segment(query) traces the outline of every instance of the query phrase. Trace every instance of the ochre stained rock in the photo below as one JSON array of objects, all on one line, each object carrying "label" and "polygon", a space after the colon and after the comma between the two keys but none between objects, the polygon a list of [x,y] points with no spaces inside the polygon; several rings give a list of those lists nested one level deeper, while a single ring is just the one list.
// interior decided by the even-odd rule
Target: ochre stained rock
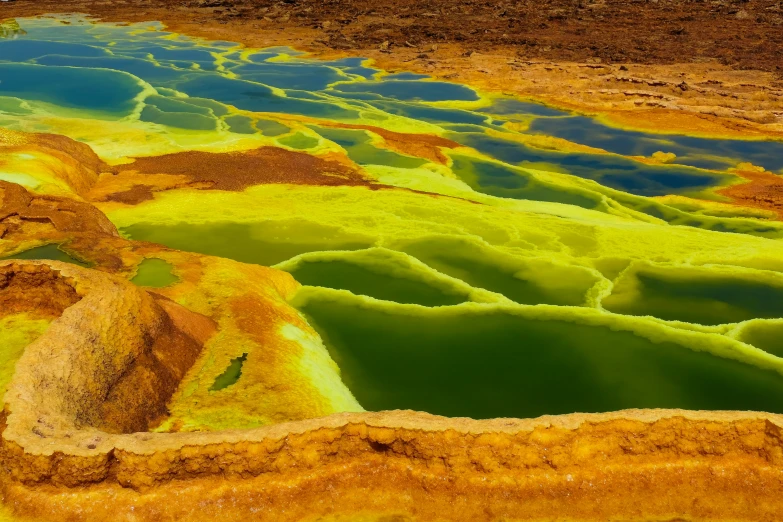
[{"label": "ochre stained rock", "polygon": [[98,201],[116,201],[128,204],[135,204],[152,198],[154,191],[187,187],[203,189],[239,191],[254,185],[280,183],[299,185],[350,186],[369,186],[372,182],[358,168],[347,163],[275,147],[263,147],[240,152],[217,153],[190,151],[147,158],[137,158],[133,163],[117,167],[120,173],[116,176],[103,176],[99,184],[91,194],[92,199]]},{"label": "ochre stained rock", "polygon": [[737,205],[757,208],[774,212],[779,219],[783,219],[783,176],[762,170],[748,167],[735,170],[736,174],[747,182],[729,186],[718,191],[720,195],[728,196]]},{"label": "ochre stained rock", "polygon": [[[0,302],[9,302],[12,310],[37,312],[41,309],[60,313],[44,335],[28,346],[18,363],[16,373],[5,397],[6,406],[13,420],[4,435],[6,441],[13,441],[22,447],[48,445],[51,437],[65,437],[64,431],[83,428],[113,432],[143,431],[166,412],[166,402],[196,358],[211,332],[202,325],[209,320],[183,308],[172,316],[148,293],[121,279],[96,271],[58,262],[20,261],[2,261],[0,265]],[[25,480],[40,476],[41,470],[29,474],[27,469],[19,477]],[[197,338],[177,326],[178,321],[188,332],[200,332]]]},{"label": "ochre stained rock", "polygon": [[[25,133],[0,128],[0,167],[9,168],[10,172],[28,172],[32,164],[31,159],[36,158],[35,167],[46,177],[66,184],[70,190],[77,194],[82,195],[88,191],[97,180],[100,172],[108,172],[113,169],[104,163],[95,153],[90,146],[61,135]],[[18,164],[18,168],[14,168],[14,163]]]},{"label": "ochre stained rock", "polygon": [[[19,517],[57,513],[58,520],[74,521],[135,520],[223,521],[376,520],[434,521],[551,520],[698,520],[775,521],[782,508],[780,417],[750,413],[690,412],[674,410],[631,410],[618,413],[548,417],[525,421],[509,419],[482,421],[443,418],[415,412],[344,414],[253,430],[203,434],[140,434],[103,436],[104,451],[92,450],[76,455],[61,454],[60,461],[71,477],[80,477],[81,486],[52,486],[47,478],[38,483],[4,480],[4,495]],[[7,450],[6,465],[14,466],[21,453]]]},{"label": "ochre stained rock", "polygon": [[104,214],[90,204],[65,197],[33,194],[20,185],[0,180],[0,225],[5,227],[4,233],[0,233],[0,239],[12,239],[5,234],[11,235],[18,231],[20,236],[25,236],[24,224],[43,223],[50,225],[56,232],[94,233],[118,236],[117,230]]},{"label": "ochre stained rock", "polygon": [[19,265],[17,270],[0,269],[0,316],[26,312],[31,312],[48,317],[57,317],[67,308],[79,301],[81,297],[67,280],[46,265],[41,266]]}]

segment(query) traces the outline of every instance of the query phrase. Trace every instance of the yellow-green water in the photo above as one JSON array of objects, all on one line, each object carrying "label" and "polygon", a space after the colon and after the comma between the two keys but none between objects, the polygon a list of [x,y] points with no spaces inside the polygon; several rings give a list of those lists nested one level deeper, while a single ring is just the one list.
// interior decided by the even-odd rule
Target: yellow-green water
[{"label": "yellow-green water", "polygon": [[138,266],[136,275],[130,281],[142,287],[160,288],[171,285],[179,280],[172,272],[173,268],[171,264],[161,259],[151,258],[142,261]]}]

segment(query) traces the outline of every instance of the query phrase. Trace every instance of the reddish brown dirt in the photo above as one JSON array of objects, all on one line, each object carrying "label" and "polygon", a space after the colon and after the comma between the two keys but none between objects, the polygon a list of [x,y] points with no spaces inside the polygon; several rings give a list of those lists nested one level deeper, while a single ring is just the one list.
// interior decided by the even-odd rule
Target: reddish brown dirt
[{"label": "reddish brown dirt", "polygon": [[23,312],[30,312],[43,317],[56,318],[67,308],[79,301],[81,297],[72,285],[56,271],[46,267],[34,269],[24,265],[15,270],[11,270],[6,267],[0,270],[0,317],[4,315]]},{"label": "reddish brown dirt", "polygon": [[769,172],[739,171],[735,173],[749,182],[731,186],[717,191],[722,195],[730,197],[735,204],[742,206],[771,210],[777,214],[779,219],[783,219],[783,177]]},{"label": "reddish brown dirt", "polygon": [[423,134],[414,134],[400,133],[373,126],[365,125],[342,124],[334,123],[323,123],[326,125],[339,128],[358,129],[366,130],[374,133],[380,136],[384,141],[387,147],[402,153],[411,155],[423,158],[443,164],[447,163],[447,157],[440,151],[440,147],[452,149],[461,146],[456,142],[439,136]]},{"label": "reddish brown dirt", "polygon": [[241,152],[215,153],[192,151],[136,159],[133,163],[120,167],[117,175],[104,176],[92,192],[92,199],[96,201],[114,201],[131,205],[152,199],[157,191],[188,187],[200,189],[240,191],[254,185],[280,183],[305,185],[348,186],[369,186],[373,183],[358,168],[347,163],[274,147],[263,147]]},{"label": "reddish brown dirt", "polygon": [[[149,349],[142,352],[114,385],[101,407],[101,429],[111,433],[129,433],[148,430],[152,426],[157,424],[168,415],[166,404],[202,350],[204,344],[216,330],[216,325],[209,318],[191,311],[154,293],[150,293],[158,304],[165,303],[160,318],[160,330],[157,337],[151,340]],[[143,415],[129,415],[128,409],[134,412],[144,412]],[[193,336],[191,332],[198,332],[199,336]]]},{"label": "reddish brown dirt", "polygon": [[[89,195],[89,200],[101,202],[111,201],[132,205],[153,199],[156,192],[182,188],[235,191],[241,191],[254,185],[269,184],[316,185],[325,186],[362,186],[372,190],[404,190],[436,197],[448,197],[412,189],[393,187],[376,182],[345,157],[337,154],[321,157],[274,147],[263,147],[247,151],[223,153],[191,151],[137,159],[132,163],[118,167],[119,173],[103,175]],[[383,136],[387,147],[445,163],[446,159],[438,148],[459,146],[455,142],[435,136],[396,133],[373,127],[344,125],[348,128],[360,128],[370,130]]]},{"label": "reddish brown dirt", "polygon": [[3,7],[3,17],[69,11],[129,20],[156,18],[174,19],[181,23],[232,24],[252,22],[252,28],[259,30],[298,28],[318,31],[322,44],[332,48],[347,49],[411,47],[456,42],[462,44],[467,51],[506,48],[523,57],[550,60],[584,61],[592,57],[614,62],[656,63],[680,63],[684,60],[716,59],[734,67],[783,72],[783,3],[777,0],[347,0],[112,0],[101,2],[86,0],[19,0]]},{"label": "reddish brown dirt", "polygon": [[242,190],[250,186],[261,184],[278,183],[317,185],[366,185],[369,181],[359,171],[345,164],[328,160],[308,154],[295,152],[275,147],[261,147],[261,148],[243,152],[215,153],[192,151],[138,159],[127,167],[143,174],[166,174],[187,176],[191,182],[204,184],[214,190]]}]

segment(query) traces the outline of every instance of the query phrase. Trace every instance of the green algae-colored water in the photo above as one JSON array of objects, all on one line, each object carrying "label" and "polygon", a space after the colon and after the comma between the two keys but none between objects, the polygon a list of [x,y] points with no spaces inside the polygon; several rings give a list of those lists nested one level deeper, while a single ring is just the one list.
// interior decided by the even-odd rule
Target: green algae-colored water
[{"label": "green algae-colored water", "polygon": [[[14,38],[0,39],[0,126],[14,130],[59,133],[90,145],[102,159],[113,164],[182,151],[235,152],[269,145],[350,162],[378,184],[407,190],[370,191],[365,188],[288,186],[285,191],[248,190],[232,193],[189,188],[159,193],[139,205],[99,204],[127,238],[159,243],[168,247],[288,270],[304,287],[293,301],[315,326],[355,398],[366,409],[411,408],[447,415],[485,418],[650,407],[783,411],[782,285],[771,275],[783,271],[778,243],[783,236],[783,223],[753,217],[752,211],[712,205],[725,200],[714,190],[739,180],[729,171],[743,161],[783,174],[783,142],[701,138],[615,129],[585,116],[420,75],[382,71],[358,56],[323,62],[289,48],[249,49],[232,42],[198,40],[167,31],[158,23],[109,25],[71,16],[21,20]],[[453,146],[439,148],[444,163],[392,149],[372,127],[404,134],[425,134],[453,140]],[[132,282],[151,289],[177,285],[174,266],[153,257],[142,261]],[[217,392],[239,382],[249,353],[234,359],[209,389]],[[17,258],[79,262],[53,244],[20,253]],[[638,160],[658,152],[675,154],[667,165]],[[0,168],[0,179],[17,180],[33,174]],[[669,195],[695,198],[674,202],[651,198]],[[627,268],[643,259],[651,269]],[[583,153],[585,145],[604,150]]]},{"label": "green algae-colored water", "polygon": [[465,244],[456,245],[444,240],[437,241],[429,240],[403,246],[405,252],[417,258],[436,270],[461,280],[473,286],[501,294],[519,304],[545,304],[579,306],[585,303],[585,294],[597,281],[596,276],[582,269],[575,267],[560,267],[539,263],[532,266],[524,261],[500,263],[494,258]]},{"label": "green algae-colored water", "polygon": [[742,341],[776,356],[783,357],[783,321],[779,319],[771,321],[759,321],[748,323],[744,328],[738,338]]},{"label": "green algae-colored water", "polygon": [[[634,283],[622,281],[615,285],[618,296],[613,295],[603,300],[603,306],[613,312],[631,315],[650,315],[664,319],[709,325],[738,322],[758,318],[774,318],[783,316],[783,281],[777,286],[743,278],[717,275],[692,277],[674,272],[660,274],[636,273]],[[623,295],[630,283],[636,286],[636,295],[630,300]]]},{"label": "green algae-colored water", "polygon": [[467,296],[458,294],[422,281],[382,273],[353,263],[336,260],[324,262],[305,262],[289,272],[302,284],[347,290],[358,295],[365,295],[382,300],[426,306],[440,306],[457,304],[466,301]]},{"label": "green algae-colored water", "polygon": [[783,412],[783,380],[777,373],[702,353],[669,342],[655,343],[636,335],[603,326],[592,326],[552,320],[532,320],[499,311],[408,312],[391,310],[379,311],[346,302],[314,300],[302,308],[329,345],[331,354],[342,370],[342,377],[362,405],[371,410],[411,408],[446,415],[480,418],[521,417],[574,412],[596,412],[639,407],[658,407],[700,409],[747,409]]},{"label": "green algae-colored water", "polygon": [[177,249],[233,259],[244,262],[265,265],[273,265],[304,253],[325,250],[358,250],[372,245],[360,237],[340,233],[340,231],[313,223],[275,222],[264,222],[251,224],[228,223],[196,224],[183,223],[167,226],[141,224],[123,228],[122,232],[131,238],[164,244]]},{"label": "green algae-colored water", "polygon": [[247,358],[248,353],[233,359],[225,371],[216,378],[214,384],[210,387],[210,391],[220,391],[236,383],[242,375],[242,368]]},{"label": "green algae-colored water", "polygon": [[88,268],[90,264],[82,261],[63,251],[58,244],[48,244],[17,253],[4,259],[42,260],[51,260],[69,263]]},{"label": "green algae-colored water", "polygon": [[155,288],[162,288],[175,283],[180,279],[172,273],[173,267],[171,264],[161,259],[149,258],[142,261],[139,265],[135,276],[130,280],[135,284],[141,286]]}]

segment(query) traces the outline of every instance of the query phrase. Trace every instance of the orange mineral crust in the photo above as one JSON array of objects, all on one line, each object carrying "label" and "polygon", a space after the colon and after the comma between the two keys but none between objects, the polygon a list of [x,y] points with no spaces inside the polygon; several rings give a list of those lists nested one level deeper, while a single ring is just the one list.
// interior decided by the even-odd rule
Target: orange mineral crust
[{"label": "orange mineral crust", "polygon": [[344,124],[326,123],[325,125],[337,128],[358,129],[369,131],[376,134],[382,138],[385,146],[392,150],[444,164],[449,161],[440,148],[454,149],[460,147],[458,143],[452,140],[438,136],[426,134],[416,134],[395,132],[374,126],[366,125]]},{"label": "orange mineral crust", "polygon": [[154,198],[154,192],[179,188],[192,188],[216,190],[241,191],[251,186],[263,184],[279,184],[337,186],[368,186],[373,182],[360,169],[345,158],[330,159],[273,147],[263,147],[241,152],[217,153],[190,151],[146,158],[137,158],[133,163],[117,167],[120,173],[103,175],[90,194],[90,198],[96,201],[115,201],[127,204],[135,204]]},{"label": "orange mineral crust", "polygon": [[[24,133],[0,128],[0,168],[8,168],[12,171],[20,165],[23,172],[30,168],[30,160],[35,160],[38,165],[46,165],[46,173],[64,183],[73,192],[80,195],[88,191],[97,179],[99,173],[112,170],[95,153],[90,146],[61,135],[37,133]],[[15,160],[19,165],[14,165]]]},{"label": "orange mineral crust", "polygon": [[[35,468],[57,459],[51,475],[20,481],[7,478],[2,482],[6,504],[14,507],[13,520],[50,520],[53,514],[63,521],[142,520],[267,520],[274,521],[325,520],[601,520],[779,520],[783,483],[779,469],[781,461],[780,418],[764,414],[687,412],[675,410],[629,410],[611,414],[571,415],[523,421],[507,419],[480,421],[444,418],[404,411],[369,414],[344,414],[253,430],[206,434],[135,435],[104,436],[100,449],[37,457]],[[14,468],[23,449],[4,440],[4,465]],[[64,471],[82,480],[78,488],[58,485],[57,477]]]},{"label": "orange mineral crust", "polygon": [[778,219],[783,219],[783,177],[770,172],[751,169],[738,169],[735,174],[747,181],[721,189],[717,193],[730,197],[735,204],[776,212]]}]

